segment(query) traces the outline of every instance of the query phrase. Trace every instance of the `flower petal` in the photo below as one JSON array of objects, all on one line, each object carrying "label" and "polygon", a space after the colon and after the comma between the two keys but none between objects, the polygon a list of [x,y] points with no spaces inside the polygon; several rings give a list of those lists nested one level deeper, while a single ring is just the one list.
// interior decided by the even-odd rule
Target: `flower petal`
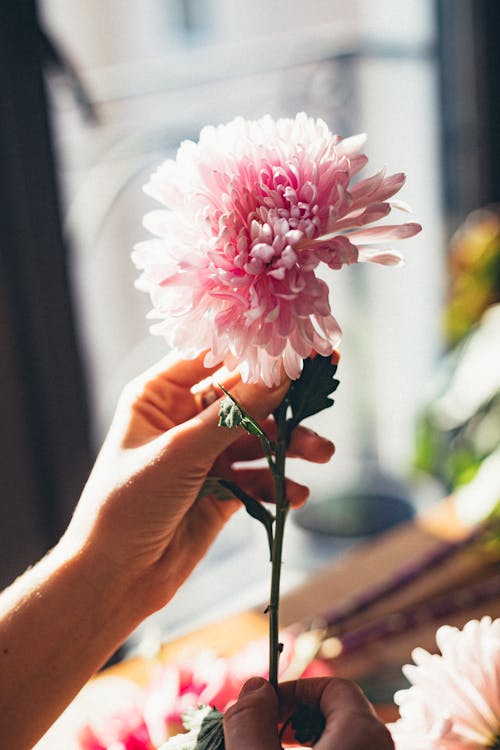
[{"label": "flower petal", "polygon": [[420,224],[411,222],[399,225],[389,225],[374,227],[353,231],[348,234],[349,239],[357,245],[367,242],[382,242],[391,239],[405,239],[413,236],[420,232],[422,228]]},{"label": "flower petal", "polygon": [[[293,379],[300,375],[302,359],[314,350],[328,354],[338,343],[341,331],[330,312],[329,289],[314,273],[321,262],[334,269],[357,262],[374,262],[393,266],[402,263],[401,254],[385,247],[387,240],[408,238],[421,229],[417,224],[370,226],[386,217],[393,208],[408,209],[401,201],[387,201],[405,184],[402,172],[387,176],[384,170],[353,185],[354,177],[368,162],[363,151],[366,134],[343,138],[330,132],[325,122],[300,113],[295,118],[274,120],[268,115],[252,122],[239,117],[225,125],[203,127],[198,142],[183,141],[174,160],[165,160],[152,175],[144,190],[169,210],[151,212],[143,222],[156,239],[137,245],[132,258],[142,273],[137,286],[150,294],[157,322],[153,329],[186,356],[205,350],[208,363],[238,364],[244,381],[277,384],[282,366]],[[384,242],[383,250],[372,246]]]}]

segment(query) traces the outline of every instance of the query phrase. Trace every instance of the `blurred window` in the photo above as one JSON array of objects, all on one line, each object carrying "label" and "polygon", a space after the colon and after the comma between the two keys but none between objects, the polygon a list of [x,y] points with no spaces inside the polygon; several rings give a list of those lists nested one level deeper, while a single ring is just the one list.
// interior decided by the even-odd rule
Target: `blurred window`
[{"label": "blurred window", "polygon": [[[385,471],[402,477],[412,458],[414,420],[422,399],[422,385],[433,371],[441,348],[439,317],[444,285],[436,22],[432,0],[281,0],[269,4],[268,0],[170,0],[42,0],[41,5],[46,31],[75,76],[51,75],[50,86],[67,236],[70,244],[72,279],[86,361],[95,445],[101,442],[123,383],[165,353],[165,343],[149,334],[145,318],[150,302],[133,287],[136,274],[129,257],[132,246],[147,235],[141,226],[142,215],[156,206],[140,189],[159,160],[174,156],[181,139],[196,139],[202,125],[224,123],[239,114],[252,119],[268,112],[274,116],[294,116],[298,110],[324,119],[333,131],[346,135],[365,130],[369,136],[367,151],[373,172],[386,164],[391,171],[405,170],[409,180],[403,196],[413,207],[425,231],[403,248],[408,260],[405,269],[353,268],[329,275],[334,311],[345,332],[335,412],[319,419],[317,426],[339,444],[334,464],[319,468],[293,467],[298,478],[309,482],[316,497],[332,492],[344,468],[373,460]],[[223,561],[249,534],[233,529],[212,553],[212,561]],[[284,577],[303,576],[312,563],[305,553],[288,566]],[[184,595],[186,607],[203,608],[199,596]]]},{"label": "blurred window", "polygon": [[[359,457],[359,445],[396,471],[407,465],[411,451],[411,432],[421,384],[432,370],[440,347],[438,316],[443,284],[436,59],[436,31],[432,2],[320,0],[270,3],[223,0],[207,3],[197,0],[145,0],[124,2],[120,0],[44,0],[42,7],[48,32],[78,73],[96,119],[61,79],[52,81],[53,107],[68,232],[73,255],[73,277],[90,383],[96,444],[102,439],[122,383],[164,351],[164,344],[148,335],[145,317],[149,302],[133,288],[135,273],[128,256],[134,243],[145,237],[140,217],[155,205],[140,192],[149,172],[161,159],[173,156],[181,139],[196,138],[203,124],[224,122],[239,114],[252,118],[268,112],[275,116],[292,116],[300,109],[324,118],[332,130],[346,135],[363,129],[369,133],[368,152],[373,170],[387,163],[389,169],[407,171],[409,181],[404,193],[424,227],[424,233],[405,247],[409,265],[402,271],[356,268],[331,276],[334,306],[345,332],[342,388],[338,393],[336,421],[346,459]],[[417,316],[408,300],[419,300]]]}]

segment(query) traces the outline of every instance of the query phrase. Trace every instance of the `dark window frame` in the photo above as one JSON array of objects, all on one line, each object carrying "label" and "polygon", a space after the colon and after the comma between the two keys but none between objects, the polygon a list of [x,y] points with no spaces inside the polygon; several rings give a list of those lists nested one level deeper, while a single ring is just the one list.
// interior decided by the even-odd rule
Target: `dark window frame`
[{"label": "dark window frame", "polygon": [[68,269],[68,252],[62,237],[58,195],[43,73],[43,52],[35,0],[4,0],[0,22],[0,206],[0,345],[1,349],[0,428],[0,479],[1,483],[0,524],[0,584],[4,585],[55,543],[66,525],[90,467],[91,457],[86,390],[73,311]]},{"label": "dark window frame", "polygon": [[435,0],[439,45],[438,46],[440,81],[442,162],[444,191],[444,206],[450,229],[455,229],[471,211],[489,204],[500,202],[500,79],[498,73],[500,66],[500,47],[498,43],[498,31],[500,27],[500,4],[495,0]]}]

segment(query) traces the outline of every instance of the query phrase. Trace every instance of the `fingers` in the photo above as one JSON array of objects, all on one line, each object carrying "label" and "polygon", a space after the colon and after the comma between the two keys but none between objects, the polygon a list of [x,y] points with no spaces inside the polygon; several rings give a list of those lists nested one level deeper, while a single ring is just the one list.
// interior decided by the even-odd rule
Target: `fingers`
[{"label": "fingers", "polygon": [[[223,372],[219,366],[210,368],[204,366],[204,353],[192,360],[179,360],[176,354],[172,352],[129,383],[124,389],[115,416],[113,432],[124,448],[137,447],[195,416],[206,404],[202,403],[202,395],[200,391],[207,382],[210,375],[217,371],[226,387],[233,388],[241,379],[237,371],[231,373]],[[212,403],[224,395],[218,387],[212,386],[213,395],[208,403]],[[194,387],[198,384],[198,393]]]},{"label": "fingers", "polygon": [[[219,454],[227,448],[244,433],[242,428],[230,429],[218,426],[220,399],[188,421],[180,425],[171,432],[175,432],[175,439],[189,447],[189,460],[201,467],[210,467]],[[245,384],[239,381],[231,391],[233,396],[250,415],[259,422],[263,421],[279,404],[285,396],[289,386],[289,380],[285,377],[277,387],[269,388],[262,383],[254,384]]]},{"label": "fingers", "polygon": [[225,750],[282,750],[277,731],[278,719],[278,702],[276,694],[271,685],[262,678],[256,677],[247,681],[241,691],[238,701],[225,712],[224,719]]},{"label": "fingers", "polygon": [[180,356],[175,352],[170,352],[168,355],[156,363],[138,378],[145,383],[157,381],[165,381],[184,388],[190,388],[220,369],[220,364],[209,368],[205,367],[204,363],[206,352],[203,352],[195,358],[185,360],[177,358]]},{"label": "fingers", "polygon": [[298,703],[318,705],[326,721],[326,727],[320,739],[315,746],[315,750],[329,750],[340,747],[344,750],[364,750],[367,746],[374,750],[393,750],[394,746],[390,735],[384,724],[378,719],[373,708],[359,687],[351,681],[339,678],[315,678],[284,683],[279,687],[280,707],[280,720],[284,721],[292,714]]},{"label": "fingers", "polygon": [[[242,383],[239,373],[235,371],[229,373],[218,367],[206,368],[204,364],[205,353],[192,360],[179,360],[171,353],[128,385],[125,391],[124,405],[142,419],[142,423],[148,427],[149,431],[144,429],[127,441],[130,425],[122,430],[128,447],[132,447],[195,417],[198,412],[210,411],[206,419],[202,418],[198,425],[213,423],[214,409],[219,407],[222,394],[216,383],[203,387],[210,375],[219,370],[220,381],[253,417],[259,421],[275,408],[286,392],[289,382],[285,377],[278,388],[270,389],[261,384],[246,385]],[[335,451],[332,442],[321,437],[308,428],[299,425],[292,434],[288,455],[319,463],[326,463]],[[224,440],[214,440],[212,445],[219,451],[237,441],[230,455],[231,461],[246,461],[262,457],[262,450],[258,439],[225,430]],[[276,427],[273,420],[268,420],[264,426],[271,439],[275,439]],[[133,421],[132,429],[138,425]],[[125,414],[124,423],[129,421]],[[216,437],[221,438],[221,430]]]},{"label": "fingers", "polygon": [[309,428],[302,426],[298,426],[292,433],[288,454],[291,457],[298,457],[316,463],[327,463],[331,458],[335,450],[334,444],[328,439],[319,435]]},{"label": "fingers", "polygon": [[358,686],[348,680],[337,678],[321,678],[283,683],[279,689],[279,705],[274,691],[270,684],[261,678],[252,678],[243,687],[238,700],[224,715],[225,744],[228,750],[282,750],[277,731],[278,721],[284,722],[299,704],[318,705],[325,718],[326,726],[320,739],[315,745],[316,750],[364,750],[368,747],[372,750],[393,750],[394,746],[388,730],[376,716],[372,707]]},{"label": "fingers", "polygon": [[[293,458],[300,458],[317,463],[327,463],[331,458],[335,450],[335,446],[330,440],[319,435],[309,428],[299,425],[292,433],[290,445],[287,455]],[[229,450],[229,457],[231,461],[252,461],[263,457],[263,452],[261,444],[257,437],[244,435],[232,444]],[[273,420],[266,420],[262,426],[272,441],[276,436],[276,426]]]},{"label": "fingers", "polygon": [[[135,381],[140,385],[159,390],[160,395],[167,388],[172,387],[195,393],[200,393],[205,387],[214,392],[216,399],[224,395],[218,385],[219,381],[227,389],[233,388],[237,382],[241,382],[241,376],[237,370],[229,371],[220,364],[207,368],[204,363],[206,352],[200,354],[192,360],[186,360],[178,359],[176,352],[172,352],[147,370]],[[210,376],[214,375],[213,381]],[[200,406],[198,398],[198,407]]]},{"label": "fingers", "polygon": [[199,410],[195,397],[190,389],[192,385],[209,376],[216,368],[206,369],[203,364],[204,355],[199,355],[195,360],[179,360],[176,354],[172,352],[129,383],[123,390],[114,419],[114,432],[126,447],[136,447],[179,424],[193,417]]}]

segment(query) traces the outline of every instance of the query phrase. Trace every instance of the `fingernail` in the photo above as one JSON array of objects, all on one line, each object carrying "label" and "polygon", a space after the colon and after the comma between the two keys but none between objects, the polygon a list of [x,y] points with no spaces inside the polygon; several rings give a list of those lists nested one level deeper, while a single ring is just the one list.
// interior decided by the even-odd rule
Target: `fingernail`
[{"label": "fingernail", "polygon": [[253,677],[248,680],[243,686],[240,692],[240,696],[246,695],[248,693],[258,690],[266,684],[266,680],[264,678],[256,676],[258,677]]}]

